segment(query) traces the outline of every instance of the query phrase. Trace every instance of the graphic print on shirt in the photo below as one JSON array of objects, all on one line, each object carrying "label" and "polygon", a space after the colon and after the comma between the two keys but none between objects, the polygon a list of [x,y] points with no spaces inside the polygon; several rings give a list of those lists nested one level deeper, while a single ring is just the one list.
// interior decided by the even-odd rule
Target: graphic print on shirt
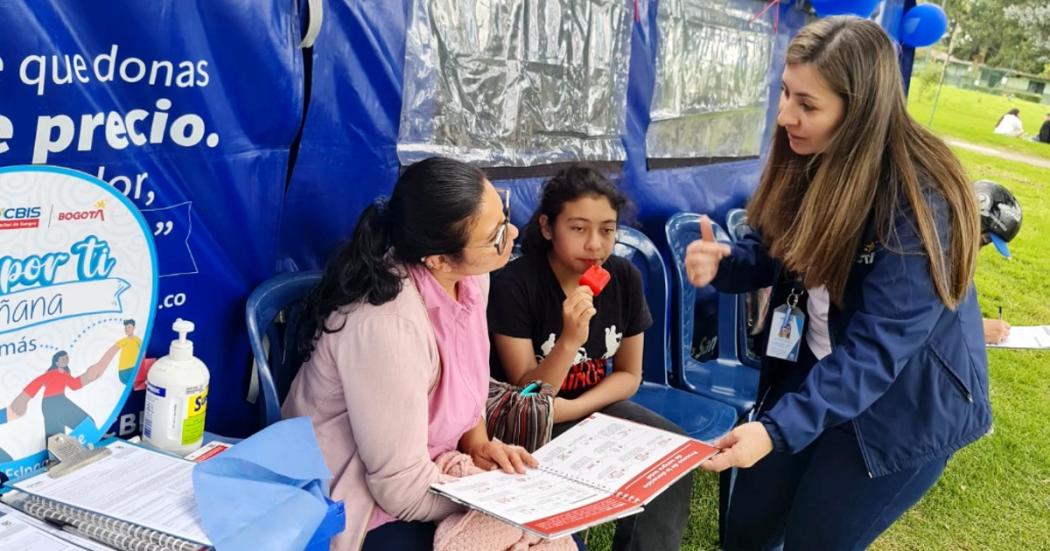
[{"label": "graphic print on shirt", "polygon": [[[576,390],[590,388],[605,378],[607,361],[615,355],[621,344],[623,335],[614,324],[604,329],[606,352],[599,358],[590,358],[585,348],[581,346],[575,354],[572,365],[562,384],[561,390],[571,392]],[[558,336],[551,332],[540,348],[542,354],[536,357],[537,363],[542,362],[553,350],[557,337]]]},{"label": "graphic print on shirt", "polygon": [[[573,347],[565,354],[572,357],[566,361],[571,363],[558,395],[568,399],[576,398],[604,379],[609,362],[619,351],[625,339],[641,334],[653,323],[645,300],[640,273],[628,260],[615,256],[607,259],[602,266],[611,273],[611,281],[599,296],[594,297],[595,315],[590,319],[588,339],[579,348]],[[488,308],[490,332],[514,338],[529,339],[535,359],[539,363],[552,354],[563,327],[563,307],[566,296],[545,255],[525,255],[510,263],[494,278]],[[498,354],[491,354],[491,372],[496,379],[506,380],[506,373]]]},{"label": "graphic print on shirt", "polygon": [[605,342],[606,352],[602,357],[605,359],[610,359],[615,355],[622,341],[623,332],[617,333],[615,324],[610,327],[605,328]]}]

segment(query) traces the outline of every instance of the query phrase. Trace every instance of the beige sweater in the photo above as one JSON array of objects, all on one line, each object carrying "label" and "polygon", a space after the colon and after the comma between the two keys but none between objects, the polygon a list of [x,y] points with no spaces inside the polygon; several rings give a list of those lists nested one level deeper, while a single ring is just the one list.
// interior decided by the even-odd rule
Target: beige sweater
[{"label": "beige sweater", "polygon": [[[435,337],[422,299],[411,278],[405,278],[403,291],[393,300],[380,306],[361,304],[330,316],[327,327],[338,327],[345,319],[346,325],[339,332],[322,334],[312,355],[294,381],[282,408],[283,417],[310,416],[325,460],[334,475],[331,498],[346,502],[346,530],[333,541],[332,550],[349,551],[360,549],[375,505],[401,520],[438,521],[462,508],[428,491],[430,484],[446,477],[430,458],[427,449],[429,413],[428,398],[440,375],[440,362]],[[488,293],[488,277],[481,277],[483,297]]]}]

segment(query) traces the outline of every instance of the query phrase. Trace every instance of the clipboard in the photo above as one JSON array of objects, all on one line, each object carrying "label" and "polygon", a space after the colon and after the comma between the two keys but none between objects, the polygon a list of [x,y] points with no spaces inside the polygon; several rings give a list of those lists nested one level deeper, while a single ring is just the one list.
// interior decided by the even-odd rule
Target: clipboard
[{"label": "clipboard", "polygon": [[168,549],[178,551],[201,551],[213,548],[200,524],[194,501],[191,475],[193,462],[121,440],[112,439],[95,448],[87,448],[66,434],[57,434],[48,439],[48,451],[53,458],[48,470],[8,485],[9,491],[2,497],[5,502],[31,516],[118,549],[159,551]]}]

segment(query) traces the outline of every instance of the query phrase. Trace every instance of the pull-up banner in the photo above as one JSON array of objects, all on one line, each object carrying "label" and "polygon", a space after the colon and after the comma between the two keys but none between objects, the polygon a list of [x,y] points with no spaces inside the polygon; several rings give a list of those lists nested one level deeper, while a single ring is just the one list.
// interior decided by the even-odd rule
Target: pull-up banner
[{"label": "pull-up banner", "polygon": [[0,210],[0,382],[0,468],[10,478],[18,478],[43,466],[46,436],[66,432],[86,443],[96,443],[115,418],[132,389],[141,360],[144,337],[148,340],[156,301],[156,259],[152,237],[140,213],[121,193],[91,176],[67,169],[44,166],[19,166],[0,169],[0,193],[6,200]]},{"label": "pull-up banner", "polygon": [[[154,308],[160,328],[169,328],[176,316],[196,322],[195,352],[210,368],[212,378],[208,430],[236,436],[254,430],[255,409],[243,399],[250,362],[243,312],[246,297],[255,286],[274,272],[277,229],[291,148],[304,110],[299,8],[294,0],[253,1],[217,0],[202,2],[112,0],[102,9],[93,2],[4,2],[0,17],[0,81],[0,167],[23,164],[68,166],[100,179],[139,211],[155,243],[159,278]],[[83,294],[78,309],[104,309],[100,302],[112,297],[119,282],[91,281],[98,288]],[[164,329],[144,345],[146,357],[165,355],[172,335]],[[18,207],[23,198],[4,193],[0,207]],[[4,219],[0,223],[15,228],[21,221]]]}]

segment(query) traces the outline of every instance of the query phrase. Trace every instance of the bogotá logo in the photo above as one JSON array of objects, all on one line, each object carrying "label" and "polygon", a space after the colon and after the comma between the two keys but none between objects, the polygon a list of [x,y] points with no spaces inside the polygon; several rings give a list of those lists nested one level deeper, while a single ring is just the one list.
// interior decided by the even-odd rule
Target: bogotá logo
[{"label": "bogot\u00e1 logo", "polygon": [[59,212],[57,218],[57,222],[79,221],[96,220],[105,222],[105,214],[106,200],[98,200],[90,208],[86,209]]}]

